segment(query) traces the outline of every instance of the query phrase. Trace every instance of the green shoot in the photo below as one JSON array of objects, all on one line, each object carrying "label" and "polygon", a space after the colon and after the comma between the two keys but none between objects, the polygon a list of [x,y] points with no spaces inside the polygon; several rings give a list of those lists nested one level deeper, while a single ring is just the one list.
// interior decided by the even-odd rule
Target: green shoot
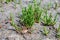
[{"label": "green shoot", "polygon": [[60,38],[60,24],[56,31],[56,37],[59,38]]},{"label": "green shoot", "polygon": [[12,22],[10,22],[13,27],[16,29],[14,30],[21,31],[21,28],[17,26],[14,22],[14,18],[12,13],[10,13],[10,21]]},{"label": "green shoot", "polygon": [[46,5],[47,6],[43,8],[46,8],[48,10],[52,7],[52,3],[50,2]]},{"label": "green shoot", "polygon": [[55,2],[55,6],[54,9],[57,9],[59,7],[59,3]]},{"label": "green shoot", "polygon": [[44,27],[43,30],[43,34],[47,36],[49,33],[49,29],[48,31],[46,27]]},{"label": "green shoot", "polygon": [[54,26],[56,23],[57,17],[57,13],[53,19],[52,13],[51,12],[49,16],[46,10],[45,13],[45,14],[42,19],[44,21],[42,23],[47,26]]}]

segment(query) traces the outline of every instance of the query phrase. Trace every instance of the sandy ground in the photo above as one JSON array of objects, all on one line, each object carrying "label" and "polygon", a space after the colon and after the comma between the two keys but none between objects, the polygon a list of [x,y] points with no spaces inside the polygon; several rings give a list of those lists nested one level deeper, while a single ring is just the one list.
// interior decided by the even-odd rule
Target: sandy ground
[{"label": "sandy ground", "polygon": [[[44,26],[39,23],[35,23],[33,26],[33,28],[37,29],[35,30],[34,30],[32,34],[26,34],[22,35],[15,32],[17,31],[14,31],[14,27],[11,26],[10,23],[7,23],[9,19],[10,15],[10,13],[13,13],[14,14],[14,18],[15,20],[14,20],[17,25],[18,23],[19,22],[15,21],[20,19],[16,17],[20,15],[21,15],[21,8],[20,4],[16,4],[16,8],[15,5],[12,1],[12,3],[5,4],[4,2],[2,5],[2,7],[0,7],[0,25],[2,25],[2,28],[0,30],[0,40],[60,40],[54,36],[56,35],[55,29],[54,29],[50,26],[46,26],[46,28],[50,30],[50,34],[49,32],[48,36],[43,35],[41,32],[42,31]],[[51,2],[53,6],[50,7],[53,7],[49,9],[48,12],[49,14],[51,12],[53,15],[54,17],[57,13],[58,15],[57,22],[54,27],[57,28],[59,23],[60,23],[60,7],[58,7],[55,9],[54,10],[55,5],[54,7],[56,1],[59,5],[59,3],[60,1],[58,0],[43,0],[41,3],[41,7],[46,7],[43,5],[46,5],[51,1]],[[26,8],[29,2],[27,2],[23,0],[22,0],[22,4],[25,8],[26,5]],[[49,29],[50,28],[52,29]],[[9,30],[10,29],[12,30]]]}]

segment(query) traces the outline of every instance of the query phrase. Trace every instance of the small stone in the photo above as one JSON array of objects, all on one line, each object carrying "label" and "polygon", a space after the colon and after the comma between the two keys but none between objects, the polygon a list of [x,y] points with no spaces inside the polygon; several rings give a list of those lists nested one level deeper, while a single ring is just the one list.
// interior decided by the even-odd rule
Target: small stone
[{"label": "small stone", "polygon": [[27,33],[28,30],[22,30],[22,33]]}]

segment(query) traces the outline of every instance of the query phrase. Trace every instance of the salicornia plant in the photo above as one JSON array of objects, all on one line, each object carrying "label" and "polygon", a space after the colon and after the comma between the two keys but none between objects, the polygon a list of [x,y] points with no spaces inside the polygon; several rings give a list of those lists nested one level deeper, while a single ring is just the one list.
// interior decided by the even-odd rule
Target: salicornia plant
[{"label": "salicornia plant", "polygon": [[45,27],[43,27],[43,32],[42,33],[47,36],[49,34],[49,30]]},{"label": "salicornia plant", "polygon": [[22,20],[24,24],[27,28],[31,28],[34,23],[34,15],[32,5],[28,5],[28,8],[26,8],[26,7],[22,9]]},{"label": "salicornia plant", "polygon": [[60,38],[60,24],[59,26],[56,30],[56,37],[59,38]]},{"label": "salicornia plant", "polygon": [[47,26],[54,26],[56,23],[57,17],[57,13],[54,18],[52,15],[52,13],[50,13],[50,16],[47,11],[46,9],[45,14],[42,18],[42,23]]},{"label": "salicornia plant", "polygon": [[14,17],[12,13],[10,13],[10,21],[11,25],[15,28],[16,31],[21,31],[21,27],[18,27],[14,22]]},{"label": "salicornia plant", "polygon": [[34,16],[35,22],[39,23],[42,12],[42,9],[39,4],[41,4],[36,2],[38,0],[33,0],[34,8]]}]

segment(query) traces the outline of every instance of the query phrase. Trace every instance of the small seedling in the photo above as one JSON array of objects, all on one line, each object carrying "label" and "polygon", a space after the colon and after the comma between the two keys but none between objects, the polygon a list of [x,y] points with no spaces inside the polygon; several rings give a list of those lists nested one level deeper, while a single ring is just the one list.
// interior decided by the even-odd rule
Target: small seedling
[{"label": "small seedling", "polygon": [[60,24],[59,26],[56,30],[56,37],[59,38],[60,38]]},{"label": "small seedling", "polygon": [[49,34],[49,30],[45,27],[43,27],[43,32],[42,33],[47,36]]},{"label": "small seedling", "polygon": [[10,13],[10,21],[11,25],[15,28],[16,31],[21,31],[21,27],[18,27],[14,22],[14,17],[12,13]]},{"label": "small seedling", "polygon": [[57,9],[59,6],[60,5],[56,2],[55,1],[54,9]]},{"label": "small seedling", "polygon": [[50,1],[48,4],[44,5],[44,9],[45,7],[48,11],[52,6],[52,3]]},{"label": "small seedling", "polygon": [[47,26],[54,26],[56,23],[57,17],[57,13],[54,18],[52,15],[52,14],[51,12],[49,16],[46,10],[45,13],[45,14],[42,19],[43,22],[42,23]]},{"label": "small seedling", "polygon": [[[37,0],[33,0],[34,4],[33,2],[34,6],[34,18],[36,23],[39,23],[41,16],[42,12],[43,12],[41,7],[40,7],[36,1]],[[39,2],[39,4],[40,4],[40,3]]]},{"label": "small seedling", "polygon": [[32,5],[28,5],[28,8],[23,8],[22,11],[22,20],[24,24],[27,28],[31,28],[34,23],[34,15]]}]

